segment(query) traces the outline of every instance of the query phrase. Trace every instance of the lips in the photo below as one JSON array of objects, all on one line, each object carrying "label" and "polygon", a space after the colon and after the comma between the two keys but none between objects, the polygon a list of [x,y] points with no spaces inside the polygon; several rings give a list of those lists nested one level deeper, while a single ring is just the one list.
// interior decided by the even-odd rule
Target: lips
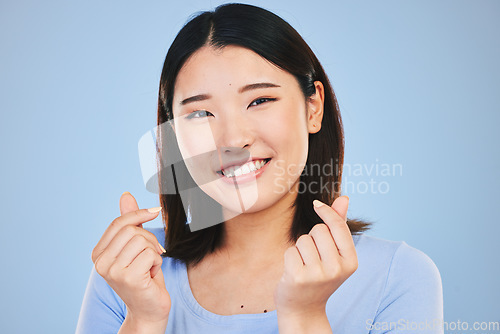
[{"label": "lips", "polygon": [[220,170],[216,171],[218,174],[222,174],[222,171],[229,168],[230,167],[234,167],[236,168],[246,164],[247,163],[252,161],[253,162],[260,161],[258,160],[263,160],[265,165],[270,159],[271,161],[271,158],[254,158],[250,160],[249,159],[239,160],[240,161],[236,160],[230,161],[223,165]]},{"label": "lips", "polygon": [[[252,171],[256,172],[265,166],[272,158],[265,158],[263,159],[253,159],[245,162],[240,165],[234,165],[228,166],[217,172],[219,175],[231,178],[244,174],[246,174]],[[253,162],[250,165],[249,162]]]},{"label": "lips", "polygon": [[[251,184],[261,177],[265,172],[270,164],[271,158],[261,159],[261,163],[247,163],[240,166],[235,166],[229,167],[225,170],[216,173],[221,181],[227,184],[234,186],[234,185],[243,186],[246,184]],[[253,162],[254,160],[250,160]]]}]

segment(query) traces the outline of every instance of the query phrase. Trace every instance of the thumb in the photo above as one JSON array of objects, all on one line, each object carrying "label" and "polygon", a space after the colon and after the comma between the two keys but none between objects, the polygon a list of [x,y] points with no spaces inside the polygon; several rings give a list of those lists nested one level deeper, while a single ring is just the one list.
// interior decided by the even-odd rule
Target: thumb
[{"label": "thumb", "polygon": [[131,193],[126,191],[121,195],[119,203],[120,209],[120,214],[123,215],[130,212],[134,211],[139,210],[139,208],[135,199],[132,195]]},{"label": "thumb", "polygon": [[345,195],[341,196],[334,200],[334,201],[331,207],[337,212],[337,214],[345,220],[347,220],[347,214],[349,202],[349,197]]}]

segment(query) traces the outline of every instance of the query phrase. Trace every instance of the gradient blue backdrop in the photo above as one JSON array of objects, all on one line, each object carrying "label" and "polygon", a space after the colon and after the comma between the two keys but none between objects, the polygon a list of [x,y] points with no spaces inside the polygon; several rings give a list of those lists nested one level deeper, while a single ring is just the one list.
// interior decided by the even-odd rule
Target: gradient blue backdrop
[{"label": "gradient blue backdrop", "polygon": [[[500,1],[326,1],[263,1],[250,2],[276,12],[299,31],[315,52],[328,73],[339,101],[346,133],[346,164],[371,167],[399,164],[402,172],[387,177],[366,171],[361,176],[345,175],[358,188],[344,192],[351,197],[349,215],[376,221],[371,235],[393,240],[403,240],[428,254],[440,269],[444,287],[445,321],[500,321],[499,256],[498,228],[499,148]],[[73,333],[92,264],[90,253],[109,223],[119,215],[118,199],[123,191],[131,191],[142,209],[159,205],[158,196],[144,189],[137,149],[139,137],[155,126],[158,84],[164,58],[172,39],[193,12],[214,8],[221,1],[192,1],[132,2],[120,1],[2,1],[0,5],[1,207],[2,215],[0,297],[0,333]],[[365,191],[363,184],[382,185],[381,191]],[[159,218],[146,226],[162,226]]]}]

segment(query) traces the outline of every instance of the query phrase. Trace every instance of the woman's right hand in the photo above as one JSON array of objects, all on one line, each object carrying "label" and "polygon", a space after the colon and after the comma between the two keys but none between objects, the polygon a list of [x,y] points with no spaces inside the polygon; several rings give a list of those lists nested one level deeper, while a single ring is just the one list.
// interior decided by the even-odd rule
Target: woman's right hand
[{"label": "woman's right hand", "polygon": [[154,235],[142,227],[142,223],[152,220],[158,216],[158,212],[152,213],[145,209],[139,209],[135,199],[130,193],[124,192],[120,199],[120,208],[121,216],[113,220],[102,236],[92,252],[92,259],[96,270],[108,283],[121,298],[127,307],[127,318],[128,323],[132,322],[136,328],[166,327],[171,305],[171,300],[166,288],[163,273],[161,269],[162,259],[161,255],[164,251]]}]

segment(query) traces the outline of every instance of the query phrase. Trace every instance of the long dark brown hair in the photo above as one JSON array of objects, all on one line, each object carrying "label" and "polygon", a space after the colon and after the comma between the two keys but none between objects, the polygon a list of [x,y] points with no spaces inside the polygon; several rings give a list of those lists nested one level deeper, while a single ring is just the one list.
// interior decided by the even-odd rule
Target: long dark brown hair
[{"label": "long dark brown hair", "polygon": [[[300,235],[308,233],[315,224],[323,222],[314,210],[311,202],[316,198],[329,205],[340,195],[344,154],[344,142],[343,127],[338,104],[330,82],[321,64],[307,44],[294,28],[278,16],[268,10],[248,4],[231,3],[218,6],[212,11],[206,11],[199,13],[188,21],[177,35],[169,49],[165,59],[160,81],[158,104],[158,126],[173,119],[172,102],[175,81],[178,73],[188,58],[201,47],[206,45],[216,48],[222,48],[228,45],[237,45],[253,51],[296,78],[306,99],[315,93],[314,81],[322,81],[324,88],[324,113],[320,132],[309,134],[309,149],[305,168],[299,179],[300,185],[329,184],[328,192],[321,188],[314,192],[309,186],[299,190],[295,201],[290,209],[294,211],[293,221],[289,235],[290,241],[295,242]],[[202,260],[204,256],[216,250],[221,246],[223,238],[222,223],[192,232],[186,223],[186,211],[178,191],[176,194],[166,192],[167,187],[177,186],[175,179],[177,174],[189,175],[184,163],[180,161],[175,170],[159,165],[158,181],[160,193],[160,203],[165,213],[163,217],[166,230],[164,246],[166,250],[164,255],[180,260],[187,264],[195,264]],[[161,143],[167,141],[169,149],[178,149],[175,137],[163,135],[159,126],[158,144],[159,156],[165,156],[165,146]],[[371,222],[348,218],[347,223],[353,235],[370,229]],[[195,202],[189,204],[192,222],[206,218],[208,213]],[[327,175],[311,172],[314,166],[324,166],[330,164],[334,172]]]}]

